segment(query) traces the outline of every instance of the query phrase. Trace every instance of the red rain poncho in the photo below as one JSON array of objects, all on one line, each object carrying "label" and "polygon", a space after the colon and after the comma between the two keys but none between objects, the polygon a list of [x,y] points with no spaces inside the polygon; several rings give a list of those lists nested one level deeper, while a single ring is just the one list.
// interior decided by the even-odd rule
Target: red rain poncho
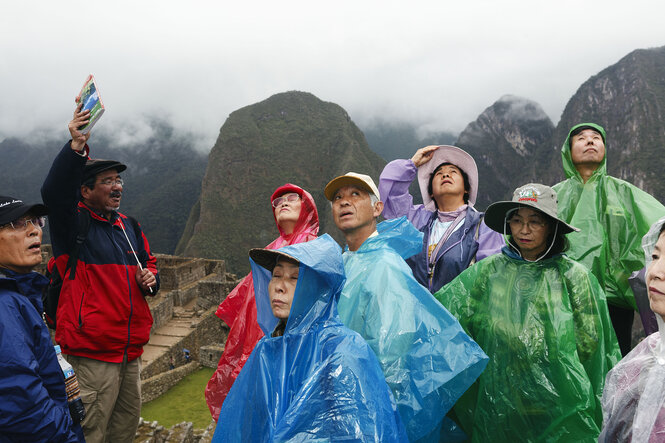
[{"label": "red rain poncho", "polygon": [[[257,311],[255,302],[253,281],[251,272],[241,280],[241,281],[218,307],[216,315],[228,325],[230,329],[223,353],[219,361],[217,369],[207,384],[205,391],[205,398],[213,418],[217,420],[223,403],[234,382],[255,346],[264,335],[257,322]],[[301,198],[301,208],[299,217],[293,232],[287,235],[283,232],[282,228],[277,225],[281,236],[265,247],[269,249],[278,249],[284,246],[309,241],[316,238],[319,228],[319,220],[315,202],[308,192],[293,184],[285,184],[275,190],[271,197],[270,201],[286,193],[294,192],[299,194]]]}]

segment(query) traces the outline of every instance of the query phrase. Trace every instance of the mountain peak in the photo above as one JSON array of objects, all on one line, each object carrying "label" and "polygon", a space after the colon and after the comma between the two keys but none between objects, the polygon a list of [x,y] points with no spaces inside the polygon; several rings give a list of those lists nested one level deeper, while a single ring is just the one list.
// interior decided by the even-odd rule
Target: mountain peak
[{"label": "mountain peak", "polygon": [[193,209],[176,252],[196,256],[226,259],[230,269],[236,272],[249,270],[247,253],[250,248],[265,246],[279,235],[273,216],[269,198],[276,188],[286,183],[293,183],[310,192],[316,202],[319,213],[320,233],[327,232],[339,240],[343,239],[333,224],[330,206],[322,192],[328,181],[351,170],[371,175],[378,183],[378,176],[385,163],[379,156],[370,150],[364,136],[343,108],[336,104],[322,101],[312,94],[298,90],[273,95],[264,101],[233,111],[223,125],[216,143],[211,150],[199,200]]}]

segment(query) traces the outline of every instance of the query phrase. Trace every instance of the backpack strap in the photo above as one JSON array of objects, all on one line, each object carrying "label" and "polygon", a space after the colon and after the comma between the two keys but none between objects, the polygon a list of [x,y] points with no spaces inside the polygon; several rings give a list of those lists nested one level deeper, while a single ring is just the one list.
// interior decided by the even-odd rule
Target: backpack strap
[{"label": "backpack strap", "polygon": [[78,230],[75,243],[72,249],[65,269],[66,274],[67,269],[71,269],[69,279],[74,281],[76,273],[76,269],[81,246],[87,237],[91,223],[91,217],[87,212],[87,210],[78,210]]}]

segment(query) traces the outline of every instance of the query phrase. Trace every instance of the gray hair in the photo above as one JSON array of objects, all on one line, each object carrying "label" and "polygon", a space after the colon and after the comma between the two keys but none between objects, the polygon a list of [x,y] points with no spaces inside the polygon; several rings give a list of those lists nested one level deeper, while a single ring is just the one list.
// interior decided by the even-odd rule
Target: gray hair
[{"label": "gray hair", "polygon": [[[370,201],[373,208],[380,200],[379,197],[374,194],[375,193],[370,193],[368,192],[370,199]],[[329,202],[331,207],[333,206],[333,201],[331,201]]]}]

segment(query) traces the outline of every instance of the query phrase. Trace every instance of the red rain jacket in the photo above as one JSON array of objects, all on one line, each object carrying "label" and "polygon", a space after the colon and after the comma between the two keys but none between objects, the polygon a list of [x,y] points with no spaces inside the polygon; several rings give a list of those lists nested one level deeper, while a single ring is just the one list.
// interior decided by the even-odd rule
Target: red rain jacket
[{"label": "red rain jacket", "polygon": [[69,280],[69,271],[64,275],[57,313],[56,341],[61,347],[64,354],[85,357],[107,362],[121,363],[126,352],[128,361],[138,358],[143,352],[143,347],[148,341],[153,319],[144,294],[136,282],[137,262],[127,242],[128,237],[144,268],[148,269],[158,278],[152,296],[158,291],[159,283],[155,257],[151,253],[146,237],[140,229],[136,232],[133,225],[126,216],[115,212],[110,221],[98,215],[79,201],[81,180],[87,156],[81,156],[74,152],[68,142],[55,159],[42,187],[42,199],[49,209],[48,219],[55,263],[62,276],[66,266],[71,248],[78,232],[78,211],[87,211],[91,218],[89,231],[79,253],[75,280]]}]

